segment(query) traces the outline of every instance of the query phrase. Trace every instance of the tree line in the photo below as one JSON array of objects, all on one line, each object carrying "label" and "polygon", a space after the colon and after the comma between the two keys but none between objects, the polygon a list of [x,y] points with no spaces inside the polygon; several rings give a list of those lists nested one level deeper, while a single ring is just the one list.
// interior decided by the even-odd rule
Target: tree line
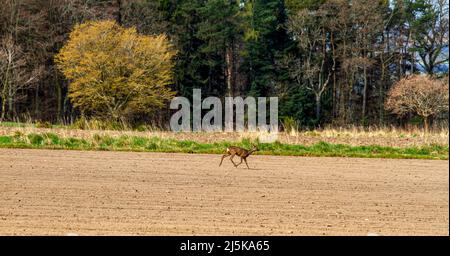
[{"label": "tree line", "polygon": [[[326,125],[399,125],[414,117],[414,111],[404,118],[397,118],[386,104],[390,89],[397,83],[410,75],[424,73],[436,79],[448,80],[448,0],[317,0],[123,0],[0,0],[0,120],[43,120],[55,123],[71,123],[82,116],[98,114],[104,118],[125,116],[131,111],[114,112],[101,109],[113,109],[112,101],[105,97],[104,108],[98,108],[102,101],[95,100],[97,106],[86,112],[79,107],[83,102],[73,100],[70,96],[71,79],[58,66],[58,55],[68,42],[70,34],[78,24],[94,21],[113,20],[123,28],[136,28],[136,33],[154,38],[164,36],[170,43],[170,50],[173,63],[169,64],[171,79],[163,81],[174,94],[191,98],[193,88],[202,88],[202,95],[221,97],[232,96],[279,97],[280,118],[286,123],[296,123],[303,127],[314,127]],[[142,111],[127,120],[134,124],[145,123],[164,126],[172,113],[165,103],[146,105],[153,96],[147,97],[135,97],[133,108],[154,107],[159,111]],[[109,87],[109,92],[120,93],[120,81],[114,81],[118,86]],[[171,92],[163,90],[165,95],[170,96]],[[89,38],[85,37],[82,42],[88,42]],[[152,81],[143,79],[143,83]]]}]

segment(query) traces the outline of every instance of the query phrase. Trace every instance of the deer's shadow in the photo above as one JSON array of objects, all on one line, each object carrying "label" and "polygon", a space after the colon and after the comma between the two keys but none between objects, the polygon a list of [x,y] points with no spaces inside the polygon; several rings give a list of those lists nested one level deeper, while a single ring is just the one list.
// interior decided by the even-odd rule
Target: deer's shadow
[{"label": "deer's shadow", "polygon": [[263,170],[265,169],[255,168],[250,168],[246,170],[256,170],[261,171],[259,170]]},{"label": "deer's shadow", "polygon": [[251,170],[260,171],[265,169],[257,168],[248,168],[244,167],[244,168],[235,167],[231,170]]}]

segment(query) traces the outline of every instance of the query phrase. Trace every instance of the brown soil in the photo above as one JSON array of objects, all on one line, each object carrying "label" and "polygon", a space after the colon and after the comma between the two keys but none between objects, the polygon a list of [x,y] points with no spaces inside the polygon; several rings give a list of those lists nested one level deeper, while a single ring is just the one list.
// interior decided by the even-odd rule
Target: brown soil
[{"label": "brown soil", "polygon": [[63,235],[73,233],[81,235],[93,234],[98,235],[365,235],[372,233],[383,235],[449,235],[449,172],[448,161],[336,158],[279,157],[275,156],[252,156],[247,160],[253,169],[247,170],[243,165],[236,169],[227,159],[219,169],[220,155],[200,155],[149,153],[0,149],[0,235]]}]

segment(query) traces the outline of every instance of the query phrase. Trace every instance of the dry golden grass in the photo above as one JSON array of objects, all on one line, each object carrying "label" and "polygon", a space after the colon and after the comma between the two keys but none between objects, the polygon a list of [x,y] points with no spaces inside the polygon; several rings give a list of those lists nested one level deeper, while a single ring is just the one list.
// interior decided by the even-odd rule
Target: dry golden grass
[{"label": "dry golden grass", "polygon": [[[431,132],[427,133],[420,129],[403,130],[395,128],[371,128],[365,129],[358,127],[351,128],[327,128],[322,130],[304,131],[292,130],[288,132],[280,132],[276,138],[280,143],[310,145],[323,141],[328,143],[339,144],[345,144],[354,146],[367,145],[375,145],[397,147],[407,147],[431,145],[448,145],[449,135],[448,129],[435,130]],[[210,143],[226,141],[232,142],[244,139],[258,140],[261,142],[273,142],[273,134],[261,132],[228,133],[224,132],[205,133],[207,132],[177,133],[154,129],[143,131],[133,131],[129,130],[125,131],[101,130],[86,130],[63,128],[37,128],[33,126],[18,127],[4,126],[0,125],[0,135],[13,135],[16,133],[26,134],[35,133],[54,133],[61,137],[90,138],[95,135],[116,137],[124,135],[130,136],[151,137],[169,138],[181,140],[189,140],[204,143]]]}]

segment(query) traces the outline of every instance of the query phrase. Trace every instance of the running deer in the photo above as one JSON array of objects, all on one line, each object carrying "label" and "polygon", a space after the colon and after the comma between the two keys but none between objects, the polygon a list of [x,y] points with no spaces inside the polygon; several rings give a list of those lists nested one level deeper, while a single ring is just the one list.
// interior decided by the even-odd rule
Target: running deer
[{"label": "running deer", "polygon": [[[232,146],[227,148],[226,154],[223,155],[220,163],[219,165],[220,167],[225,157],[231,156],[230,160],[236,168],[241,164],[242,164],[243,159],[244,160],[246,164],[248,169],[250,169],[247,162],[246,158],[256,151],[258,151],[258,148],[254,145],[252,143],[252,147],[253,146],[251,150],[247,150],[243,148]],[[242,159],[241,160],[239,164],[237,164],[233,161],[233,157],[236,155],[238,156]]]}]

